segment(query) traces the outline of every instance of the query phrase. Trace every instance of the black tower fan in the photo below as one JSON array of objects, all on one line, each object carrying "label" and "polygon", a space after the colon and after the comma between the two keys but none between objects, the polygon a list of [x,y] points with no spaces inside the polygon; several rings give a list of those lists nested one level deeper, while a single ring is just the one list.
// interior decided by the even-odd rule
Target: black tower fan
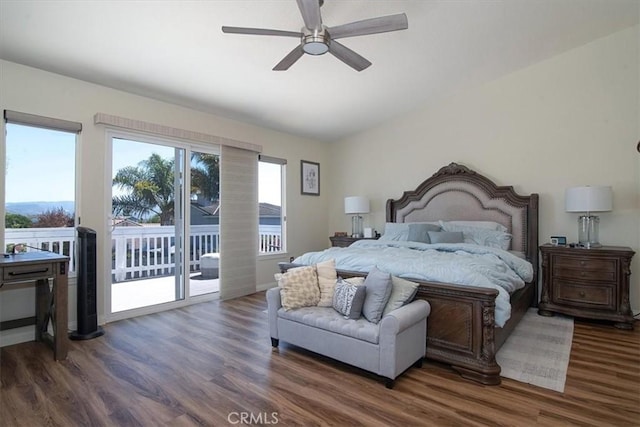
[{"label": "black tower fan", "polygon": [[77,227],[78,236],[77,271],[77,323],[78,329],[70,334],[70,339],[75,340],[85,340],[94,338],[104,334],[103,329],[98,326],[97,305],[96,295],[97,293],[97,264],[96,231],[85,227]]}]

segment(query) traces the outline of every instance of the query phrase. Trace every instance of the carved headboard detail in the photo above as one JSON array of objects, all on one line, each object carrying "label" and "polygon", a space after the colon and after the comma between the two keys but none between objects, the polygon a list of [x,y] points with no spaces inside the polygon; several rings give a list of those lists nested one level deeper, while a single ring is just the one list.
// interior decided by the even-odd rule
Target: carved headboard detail
[{"label": "carved headboard detail", "polygon": [[491,180],[465,166],[453,163],[443,167],[412,191],[405,191],[400,199],[388,199],[386,206],[386,214],[387,222],[415,222],[445,220],[462,220],[493,221],[503,224],[513,236],[511,249],[523,253],[534,265],[537,272],[538,246],[538,194],[520,195],[515,192],[512,186],[498,186]]}]

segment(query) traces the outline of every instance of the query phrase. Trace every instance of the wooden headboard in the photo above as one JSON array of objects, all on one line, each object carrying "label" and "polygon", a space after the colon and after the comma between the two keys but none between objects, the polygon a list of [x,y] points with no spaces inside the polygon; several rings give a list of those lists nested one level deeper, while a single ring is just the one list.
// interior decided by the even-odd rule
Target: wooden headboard
[{"label": "wooden headboard", "polygon": [[512,235],[511,249],[523,253],[533,265],[534,271],[538,271],[538,194],[520,195],[515,192],[512,186],[498,186],[492,181],[480,174],[456,163],[452,163],[442,168],[412,191],[407,191],[398,199],[388,199],[386,206],[386,222],[418,222],[443,220],[488,221],[498,222],[506,227]]}]

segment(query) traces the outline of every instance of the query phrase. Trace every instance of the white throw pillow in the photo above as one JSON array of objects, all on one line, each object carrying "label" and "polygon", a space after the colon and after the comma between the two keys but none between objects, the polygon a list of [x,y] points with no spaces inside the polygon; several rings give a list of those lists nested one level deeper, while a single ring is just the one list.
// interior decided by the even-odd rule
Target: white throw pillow
[{"label": "white throw pillow", "polygon": [[317,275],[320,294],[320,299],[317,305],[323,307],[331,307],[333,303],[333,299],[337,277],[335,265],[335,260],[332,259],[327,261],[316,264]]}]

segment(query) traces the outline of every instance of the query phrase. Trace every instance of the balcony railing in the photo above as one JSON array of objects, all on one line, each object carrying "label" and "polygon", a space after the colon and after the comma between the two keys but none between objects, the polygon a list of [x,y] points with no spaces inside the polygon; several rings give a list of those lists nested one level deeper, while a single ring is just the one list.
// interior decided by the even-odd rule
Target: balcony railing
[{"label": "balcony railing", "polygon": [[[143,227],[115,227],[112,232],[112,280],[116,282],[146,278],[173,275],[175,271],[175,226],[145,226]],[[26,228],[5,230],[5,245],[18,244],[26,244],[26,251],[45,250],[63,254],[70,257],[70,275],[74,277],[76,268],[75,228]],[[193,225],[191,229],[191,234],[188,239],[189,251],[188,256],[189,272],[200,271],[200,258],[203,254],[220,252],[219,225]],[[281,248],[281,227],[277,225],[259,225],[259,250],[260,254],[279,252]]]}]

